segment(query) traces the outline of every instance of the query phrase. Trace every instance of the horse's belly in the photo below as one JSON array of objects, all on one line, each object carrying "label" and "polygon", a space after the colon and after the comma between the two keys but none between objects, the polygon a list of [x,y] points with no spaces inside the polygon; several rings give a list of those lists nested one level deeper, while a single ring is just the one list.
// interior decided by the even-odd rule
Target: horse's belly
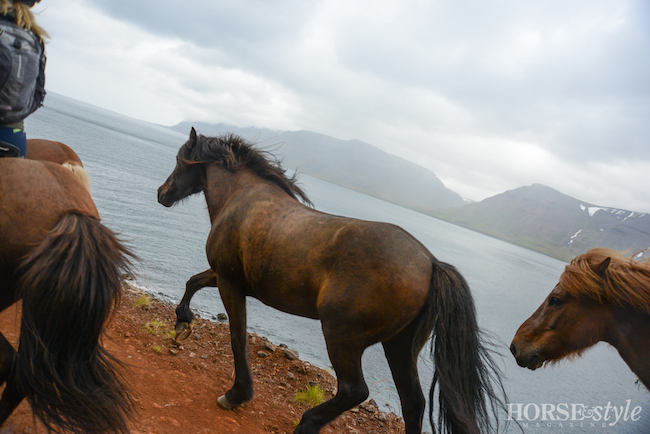
[{"label": "horse's belly", "polygon": [[291,291],[283,290],[268,290],[254,291],[253,296],[266,305],[287,313],[303,317],[315,319],[319,319],[316,301],[307,293],[298,289]]}]

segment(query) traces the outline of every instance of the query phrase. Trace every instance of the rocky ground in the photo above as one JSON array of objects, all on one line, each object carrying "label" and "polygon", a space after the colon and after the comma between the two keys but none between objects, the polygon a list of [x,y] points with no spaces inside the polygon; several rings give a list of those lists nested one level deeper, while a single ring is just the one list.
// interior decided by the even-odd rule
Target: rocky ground
[{"label": "rocky ground", "polygon": [[[311,391],[320,387],[324,392],[324,399],[328,399],[336,392],[336,381],[329,373],[298,359],[292,360],[292,353],[255,334],[249,334],[249,358],[254,376],[255,396],[253,400],[232,411],[221,410],[216,404],[216,397],[224,393],[232,383],[234,376],[233,360],[229,342],[229,328],[227,324],[199,319],[193,324],[193,334],[179,345],[175,343],[172,335],[175,319],[174,307],[149,297],[126,283],[126,291],[120,305],[107,326],[104,344],[109,351],[125,364],[125,373],[133,391],[136,413],[131,432],[137,434],[217,433],[221,434],[292,433],[303,412],[313,405],[296,402],[296,396],[311,386]],[[393,414],[381,413],[371,400],[345,413],[321,431],[328,434],[341,433],[369,434],[374,433],[404,433],[403,421]],[[0,434],[46,433],[45,429],[34,419],[28,404],[24,401],[0,429]],[[14,345],[17,340],[20,316],[19,307],[10,309],[0,314],[0,330]]]}]

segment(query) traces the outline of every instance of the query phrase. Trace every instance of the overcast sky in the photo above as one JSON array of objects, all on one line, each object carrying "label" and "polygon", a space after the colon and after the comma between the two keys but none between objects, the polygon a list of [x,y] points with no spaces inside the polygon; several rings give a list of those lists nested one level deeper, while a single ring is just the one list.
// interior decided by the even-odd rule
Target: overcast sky
[{"label": "overcast sky", "polygon": [[520,186],[541,183],[592,204],[650,212],[650,2],[643,0],[437,1],[415,0],[330,1],[284,0],[231,1],[213,0],[44,0],[34,8],[39,23],[51,34],[45,83],[48,90],[133,117],[168,126],[186,120],[290,130],[305,129],[343,139],[359,139],[433,170],[446,186],[475,202]]}]

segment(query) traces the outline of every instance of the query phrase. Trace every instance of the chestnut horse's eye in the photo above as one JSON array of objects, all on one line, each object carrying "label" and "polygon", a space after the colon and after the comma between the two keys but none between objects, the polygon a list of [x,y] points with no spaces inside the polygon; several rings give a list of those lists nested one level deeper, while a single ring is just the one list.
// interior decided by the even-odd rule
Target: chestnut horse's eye
[{"label": "chestnut horse's eye", "polygon": [[549,306],[559,306],[563,304],[564,302],[564,301],[556,297],[550,297],[548,302]]}]

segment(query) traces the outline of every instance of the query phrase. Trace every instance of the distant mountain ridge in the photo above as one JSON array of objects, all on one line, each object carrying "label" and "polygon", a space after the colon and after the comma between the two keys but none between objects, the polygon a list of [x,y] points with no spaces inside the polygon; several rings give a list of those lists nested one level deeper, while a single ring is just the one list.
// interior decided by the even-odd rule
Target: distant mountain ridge
[{"label": "distant mountain ridge", "polygon": [[446,188],[433,172],[368,144],[357,140],[346,141],[307,131],[277,131],[255,127],[241,128],[228,125],[184,122],[170,128],[187,135],[193,126],[204,135],[218,135],[226,133],[235,133],[270,151],[283,161],[285,167],[409,208],[529,249],[566,261],[594,247],[606,247],[632,254],[650,247],[650,214],[599,206],[573,198],[541,184],[514,189],[478,202],[467,203],[456,193]]},{"label": "distant mountain ridge", "polygon": [[199,133],[206,135],[218,135],[226,133],[234,133],[267,149],[280,159],[285,167],[296,170],[302,173],[358,191],[411,209],[430,214],[437,208],[459,207],[464,204],[462,197],[444,186],[442,182],[432,171],[394,155],[389,154],[371,145],[358,140],[345,141],[324,135],[307,131],[277,131],[261,128],[240,128],[224,124],[209,124],[198,122],[183,122],[170,128],[187,135],[193,126]]},{"label": "distant mountain ridge", "polygon": [[567,261],[593,247],[606,247],[631,254],[650,247],[650,214],[598,206],[573,198],[541,184],[535,184],[530,186],[517,188],[486,199],[480,202],[466,205],[461,208],[438,210],[433,215],[455,224]]}]

